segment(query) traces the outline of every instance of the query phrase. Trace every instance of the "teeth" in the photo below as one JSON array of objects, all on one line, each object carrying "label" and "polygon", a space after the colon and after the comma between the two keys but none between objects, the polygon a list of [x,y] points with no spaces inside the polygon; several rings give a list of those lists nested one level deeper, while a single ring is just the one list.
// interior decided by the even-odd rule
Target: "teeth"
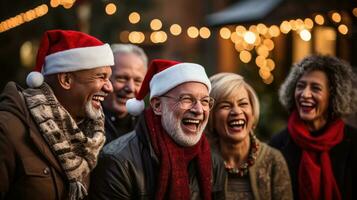
[{"label": "teeth", "polygon": [[230,125],[234,126],[235,125],[244,125],[245,123],[245,121],[241,119],[239,120],[238,120],[230,122]]},{"label": "teeth", "polygon": [[311,103],[305,102],[301,102],[301,105],[304,106],[313,106],[313,104]]},{"label": "teeth", "polygon": [[93,96],[93,99],[97,101],[104,101],[104,97],[102,96]]},{"label": "teeth", "polygon": [[199,122],[199,120],[188,119],[184,119],[183,122],[188,123],[198,124]]}]

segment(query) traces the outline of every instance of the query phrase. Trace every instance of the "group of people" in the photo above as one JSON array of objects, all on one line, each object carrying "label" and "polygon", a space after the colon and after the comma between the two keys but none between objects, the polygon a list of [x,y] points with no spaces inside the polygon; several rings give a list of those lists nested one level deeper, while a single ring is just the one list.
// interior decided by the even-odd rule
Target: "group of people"
[{"label": "group of people", "polygon": [[203,66],[199,64],[160,59],[152,60],[150,64],[143,50],[135,45],[118,44],[110,46],[87,34],[75,31],[61,30],[51,30],[44,34],[38,52],[35,71],[29,74],[26,81],[29,87],[24,89],[14,82],[8,82],[0,96],[0,199],[209,199],[357,199],[357,192],[353,189],[357,184],[357,130],[343,121],[344,117],[357,112],[357,97],[356,78],[350,65],[334,56],[312,55],[295,64],[279,90],[280,101],[289,113],[286,129],[274,135],[269,144],[259,141],[255,132],[260,117],[260,106],[258,96],[252,86],[239,74],[223,72],[208,77]]}]

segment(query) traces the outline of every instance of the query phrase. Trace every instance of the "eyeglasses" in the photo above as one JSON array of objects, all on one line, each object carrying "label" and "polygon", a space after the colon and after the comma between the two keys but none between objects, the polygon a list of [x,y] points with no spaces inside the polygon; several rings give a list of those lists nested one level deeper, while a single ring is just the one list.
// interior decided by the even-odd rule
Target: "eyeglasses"
[{"label": "eyeglasses", "polygon": [[180,104],[180,108],[183,109],[190,109],[195,105],[196,105],[199,100],[200,102],[204,111],[208,111],[211,110],[214,104],[215,100],[211,97],[207,96],[208,97],[204,97],[198,100],[194,97],[195,96],[185,94],[179,97],[178,98],[166,95],[162,95],[161,97],[171,98],[172,99],[176,100],[176,102]]}]

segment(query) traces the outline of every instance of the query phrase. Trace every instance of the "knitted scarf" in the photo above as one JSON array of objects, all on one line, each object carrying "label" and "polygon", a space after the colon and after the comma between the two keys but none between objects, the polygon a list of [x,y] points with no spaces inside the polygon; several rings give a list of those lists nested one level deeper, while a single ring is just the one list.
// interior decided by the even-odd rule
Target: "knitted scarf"
[{"label": "knitted scarf", "polygon": [[98,154],[105,141],[104,130],[104,115],[98,120],[86,119],[77,126],[76,122],[57,100],[49,86],[45,82],[40,88],[36,89],[29,88],[22,92],[28,108],[42,135],[60,164],[69,182],[69,199],[83,199],[87,194],[86,189],[82,182],[84,177],[88,175],[95,166],[97,162]]},{"label": "knitted scarf", "polygon": [[293,140],[302,150],[302,155],[299,167],[298,176],[299,189],[298,187],[299,195],[301,200],[317,200],[321,199],[328,200],[341,200],[341,195],[339,190],[333,173],[329,154],[329,150],[337,144],[341,142],[343,138],[344,123],[340,118],[328,124],[324,133],[316,137],[312,136],[303,122],[299,117],[297,112],[295,111],[289,116],[288,127],[289,133]]},{"label": "knitted scarf", "polygon": [[174,141],[163,128],[161,124],[161,117],[155,114],[151,108],[148,108],[145,112],[145,116],[149,131],[150,138],[155,154],[158,156],[160,164],[160,170],[158,177],[155,199],[185,200],[190,199],[189,179],[188,170],[188,165],[190,161],[195,161],[196,163],[200,188],[201,198],[207,200],[211,200],[211,161],[209,145],[204,133],[197,144],[191,147],[183,147],[178,145]]}]

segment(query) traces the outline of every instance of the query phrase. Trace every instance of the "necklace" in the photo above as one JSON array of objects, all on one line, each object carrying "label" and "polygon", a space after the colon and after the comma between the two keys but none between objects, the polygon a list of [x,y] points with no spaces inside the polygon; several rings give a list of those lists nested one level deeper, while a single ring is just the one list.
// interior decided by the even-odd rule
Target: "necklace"
[{"label": "necklace", "polygon": [[248,168],[254,164],[257,157],[258,147],[259,149],[259,144],[255,135],[254,134],[250,134],[250,144],[251,142],[249,153],[247,160],[242,163],[237,169],[237,167],[233,167],[227,164],[225,160],[224,163],[224,165],[227,172],[231,174],[238,175],[236,176],[242,177],[248,174]]}]

